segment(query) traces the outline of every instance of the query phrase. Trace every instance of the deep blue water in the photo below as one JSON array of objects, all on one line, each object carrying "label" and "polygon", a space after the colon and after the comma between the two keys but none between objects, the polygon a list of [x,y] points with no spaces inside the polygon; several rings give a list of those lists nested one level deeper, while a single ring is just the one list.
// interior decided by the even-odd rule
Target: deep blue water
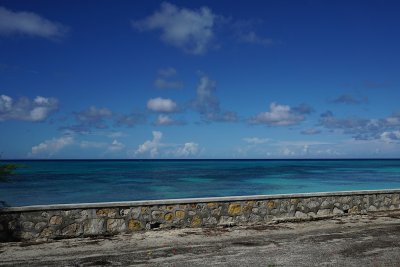
[{"label": "deep blue water", "polygon": [[[155,160],[141,161],[137,160],[105,161],[88,160],[76,161],[59,160],[55,161],[22,161],[12,162],[23,166],[5,183],[0,182],[0,200],[5,201],[12,206],[65,203],[121,201],[196,197],[231,196],[269,194],[357,190],[376,189],[395,189],[400,188],[400,160],[180,160],[171,160],[163,161]],[[1,161],[6,164],[12,161]]]}]

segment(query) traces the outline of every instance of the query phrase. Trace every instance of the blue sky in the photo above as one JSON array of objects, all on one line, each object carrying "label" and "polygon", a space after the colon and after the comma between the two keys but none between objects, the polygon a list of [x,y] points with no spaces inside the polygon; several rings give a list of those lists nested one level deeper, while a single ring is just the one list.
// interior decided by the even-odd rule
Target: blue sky
[{"label": "blue sky", "polygon": [[170,1],[39,1],[1,0],[0,5],[0,151],[2,158],[289,158],[367,158],[400,157],[400,34],[400,4],[396,1]]}]

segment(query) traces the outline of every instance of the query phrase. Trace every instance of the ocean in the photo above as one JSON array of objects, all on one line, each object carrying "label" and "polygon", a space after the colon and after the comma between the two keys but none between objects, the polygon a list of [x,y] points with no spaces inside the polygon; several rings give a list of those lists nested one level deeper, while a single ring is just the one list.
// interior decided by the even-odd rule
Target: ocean
[{"label": "ocean", "polygon": [[0,161],[0,164],[7,163],[15,163],[21,166],[6,182],[0,182],[0,201],[4,201],[11,206],[19,206],[45,204],[122,201],[202,197],[208,197],[277,194],[357,190],[394,189],[400,189],[400,159],[373,160],[49,160],[15,161]]}]

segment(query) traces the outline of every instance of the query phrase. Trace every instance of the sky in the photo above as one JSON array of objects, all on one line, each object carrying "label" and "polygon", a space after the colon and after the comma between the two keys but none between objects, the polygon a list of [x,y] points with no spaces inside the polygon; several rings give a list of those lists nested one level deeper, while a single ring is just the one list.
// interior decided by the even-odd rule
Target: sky
[{"label": "sky", "polygon": [[255,158],[259,159],[290,158],[400,158],[400,153],[400,1],[332,1],[328,0],[232,1],[225,0],[187,1],[35,0],[0,0],[0,154],[2,159],[144,159],[195,158],[226,159]]}]

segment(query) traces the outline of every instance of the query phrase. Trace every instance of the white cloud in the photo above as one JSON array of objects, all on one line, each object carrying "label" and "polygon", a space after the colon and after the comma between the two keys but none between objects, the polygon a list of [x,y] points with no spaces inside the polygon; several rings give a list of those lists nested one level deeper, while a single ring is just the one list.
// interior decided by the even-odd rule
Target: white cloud
[{"label": "white cloud", "polygon": [[171,67],[170,67],[158,70],[158,76],[154,82],[154,86],[160,89],[180,89],[183,87],[183,83],[181,81],[175,80],[171,80],[171,77],[175,76],[177,73],[176,69],[175,69]]},{"label": "white cloud", "polygon": [[383,132],[380,136],[381,140],[387,143],[391,143],[400,142],[400,131],[393,131],[389,132]]},{"label": "white cloud", "polygon": [[163,89],[179,89],[183,88],[183,83],[179,81],[170,81],[163,78],[158,78],[154,81],[154,85],[156,88]]},{"label": "white cloud", "polygon": [[241,33],[239,36],[239,40],[242,42],[246,43],[263,45],[266,46],[270,45],[274,43],[272,39],[268,38],[261,37],[253,31],[252,31],[245,33]]},{"label": "white cloud", "polygon": [[117,152],[123,150],[125,147],[126,146],[122,143],[116,140],[112,140],[114,141],[108,146],[107,150],[111,152]]},{"label": "white cloud", "polygon": [[250,144],[255,144],[253,145],[259,144],[263,144],[268,142],[270,140],[267,138],[262,138],[254,137],[250,137],[248,138],[243,138],[244,141]]},{"label": "white cloud", "polygon": [[48,98],[40,96],[37,96],[33,101],[27,98],[23,97],[15,101],[10,97],[6,95],[0,95],[0,121],[13,120],[18,120],[31,121],[35,122],[44,120],[53,112],[58,108],[58,100],[55,98]]},{"label": "white cloud", "polygon": [[301,122],[305,119],[304,115],[291,109],[289,105],[280,105],[273,102],[270,105],[270,111],[260,113],[250,120],[251,123],[260,124],[265,124],[273,126],[284,126],[297,124]]},{"label": "white cloud", "polygon": [[175,153],[175,156],[180,157],[185,157],[196,156],[199,152],[199,146],[197,143],[191,142],[187,142],[189,143],[186,143],[181,147],[178,148]]},{"label": "white cloud", "polygon": [[177,104],[173,101],[170,99],[166,99],[158,97],[159,98],[154,98],[149,100],[147,103],[147,108],[152,111],[159,112],[164,112],[168,113],[171,112],[175,112],[177,109]]},{"label": "white cloud", "polygon": [[40,37],[53,39],[58,38],[64,36],[67,31],[67,27],[55,22],[46,19],[34,13],[30,12],[15,12],[7,9],[3,7],[0,7],[0,35],[6,36],[13,35],[23,35]]},{"label": "white cloud", "polygon": [[215,16],[209,8],[203,7],[197,10],[192,10],[185,8],[181,8],[169,3],[165,2],[161,4],[161,8],[152,15],[140,21],[133,22],[132,24],[134,28],[142,31],[161,30],[161,40],[168,44],[184,50],[185,52],[197,55],[205,53],[209,48],[212,42],[214,35],[213,28],[215,24]]},{"label": "white cloud", "polygon": [[73,144],[74,142],[74,138],[70,136],[62,136],[64,137],[50,139],[43,142],[31,148],[31,155],[34,156],[41,155],[46,156],[51,156],[53,155],[65,147]]},{"label": "white cloud", "polygon": [[159,152],[160,142],[162,137],[162,133],[158,131],[154,131],[152,132],[153,138],[152,140],[145,141],[143,144],[139,145],[138,149],[135,151],[135,155],[138,155],[149,154],[151,158],[153,158],[157,156]]},{"label": "white cloud", "polygon": [[199,83],[196,90],[196,98],[192,104],[194,109],[202,115],[202,119],[207,122],[215,121],[220,122],[232,122],[237,121],[237,113],[230,111],[222,111],[220,107],[220,103],[218,99],[215,94],[216,88],[216,82],[208,77],[207,75],[201,74]]},{"label": "white cloud", "polygon": [[178,121],[176,121],[169,116],[168,115],[160,114],[155,122],[156,125],[173,125],[182,124],[182,122]]}]

